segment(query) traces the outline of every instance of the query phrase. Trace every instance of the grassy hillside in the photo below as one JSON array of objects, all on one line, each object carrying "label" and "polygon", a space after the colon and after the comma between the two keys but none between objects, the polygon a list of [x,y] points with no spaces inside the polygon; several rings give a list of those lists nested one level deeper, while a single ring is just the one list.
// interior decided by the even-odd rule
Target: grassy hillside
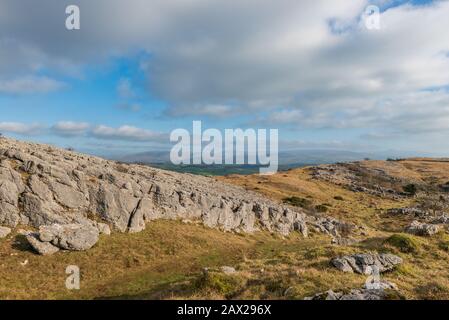
[{"label": "grassy hillside", "polygon": [[[400,295],[394,298],[421,299],[449,299],[449,235],[444,231],[432,237],[419,237],[403,233],[404,227],[411,221],[410,217],[388,215],[386,209],[415,205],[420,196],[393,199],[349,190],[345,186],[313,178],[311,168],[302,168],[267,176],[254,175],[218,177],[217,179],[244,186],[280,201],[293,198],[295,203],[318,213],[325,206],[326,214],[366,227],[364,236],[357,236],[360,242],[347,246],[333,245],[329,236],[313,232],[305,239],[298,234],[283,237],[265,232],[250,234],[225,233],[199,225],[177,221],[158,221],[148,224],[147,229],[141,233],[104,235],[93,249],[85,252],[61,252],[51,256],[40,256],[33,254],[21,235],[11,234],[0,242],[0,299],[33,298],[94,299],[103,298],[152,299],[202,298],[223,299],[301,299],[320,291],[356,288],[360,288],[367,278],[363,275],[343,273],[330,266],[329,260],[337,255],[361,252],[390,252],[401,256],[405,263],[381,277],[397,284]],[[398,162],[363,161],[359,166],[385,175],[408,179],[423,188],[448,181],[449,163],[418,159]],[[82,274],[80,291],[70,291],[65,288],[65,270],[68,265],[79,265]],[[219,271],[219,266],[232,266],[238,270],[235,274],[228,275]],[[376,184],[383,180],[373,175]],[[202,272],[207,266],[209,273]]]}]

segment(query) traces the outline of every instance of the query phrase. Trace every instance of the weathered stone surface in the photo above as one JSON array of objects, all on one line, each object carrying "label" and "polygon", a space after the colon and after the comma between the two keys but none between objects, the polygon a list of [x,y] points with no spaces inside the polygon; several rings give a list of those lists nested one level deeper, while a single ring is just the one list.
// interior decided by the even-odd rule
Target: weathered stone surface
[{"label": "weathered stone surface", "polygon": [[395,266],[402,263],[402,259],[396,255],[388,254],[354,254],[354,255],[338,257],[331,260],[331,264],[336,268],[344,272],[354,272],[369,275],[374,273],[376,269],[381,273],[392,270]]},{"label": "weathered stone surface", "polygon": [[0,180],[0,201],[8,203],[12,205],[17,206],[18,202],[18,197],[19,191],[16,185],[16,184],[11,181],[5,180]]},{"label": "weathered stone surface", "polygon": [[51,202],[53,199],[53,195],[46,183],[43,182],[38,176],[39,175],[31,175],[28,181],[28,185],[31,190],[31,192],[40,198],[41,200]]},{"label": "weathered stone surface", "polygon": [[79,208],[86,205],[86,197],[82,193],[78,191],[74,188],[61,183],[52,181],[51,186],[54,194],[55,200],[63,206],[68,208],[73,209]]},{"label": "weathered stone surface", "polygon": [[418,221],[414,221],[406,228],[406,232],[412,234],[420,236],[431,236],[439,232],[441,228],[440,227],[440,226],[434,224],[430,224],[422,223]]},{"label": "weathered stone surface", "polygon": [[19,211],[18,207],[17,207],[6,202],[0,201],[0,224],[5,225],[11,227],[16,227],[18,224],[20,220]]},{"label": "weathered stone surface", "polygon": [[26,238],[29,243],[36,252],[41,255],[50,255],[56,253],[60,249],[48,242],[43,242],[39,239],[37,234],[33,233],[30,233],[26,235]]},{"label": "weathered stone surface", "polygon": [[26,192],[22,195],[23,215],[27,217],[31,226],[38,227],[42,225],[47,225],[57,223],[62,224],[69,223],[70,219],[65,215],[58,214],[58,210],[60,212],[64,210],[60,206],[55,203],[51,201],[46,201],[41,199],[37,196],[31,193]]},{"label": "weathered stone surface", "polygon": [[11,229],[7,227],[4,227],[0,226],[0,239],[3,238],[5,238],[7,236],[11,233]]},{"label": "weathered stone surface", "polygon": [[111,230],[109,226],[109,225],[102,223],[97,223],[96,225],[98,230],[100,234],[110,235],[111,234]]}]

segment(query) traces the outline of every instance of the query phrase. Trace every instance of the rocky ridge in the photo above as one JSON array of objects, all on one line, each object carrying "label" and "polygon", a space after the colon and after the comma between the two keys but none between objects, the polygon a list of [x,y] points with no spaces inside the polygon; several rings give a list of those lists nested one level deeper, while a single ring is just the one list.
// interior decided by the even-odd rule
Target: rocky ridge
[{"label": "rocky ridge", "polygon": [[345,188],[351,191],[364,193],[380,197],[388,198],[397,200],[407,196],[409,196],[405,193],[397,190],[391,187],[386,187],[385,185],[405,184],[410,182],[408,180],[395,177],[380,169],[366,168],[361,166],[359,162],[352,163],[343,163],[315,166],[310,168],[312,178],[319,180],[326,181]]},{"label": "rocky ridge", "polygon": [[[0,138],[0,225],[12,228],[23,225],[39,228],[39,233],[28,236],[31,244],[38,242],[49,248],[48,244],[65,250],[79,250],[62,244],[56,230],[71,229],[82,230],[94,228],[99,233],[109,233],[109,225],[113,231],[132,233],[142,231],[147,223],[156,219],[179,219],[198,220],[210,227],[218,228],[224,231],[253,232],[257,230],[268,230],[286,235],[295,230],[307,237],[308,223],[323,232],[331,233],[340,222],[334,219],[317,218],[307,215],[304,210],[273,202],[253,192],[217,181],[213,178],[172,172],[135,164],[123,164],[46,145],[22,142],[12,139]],[[41,235],[47,231],[44,227],[51,227],[55,235],[51,240]],[[82,231],[74,234],[83,235]]]}]

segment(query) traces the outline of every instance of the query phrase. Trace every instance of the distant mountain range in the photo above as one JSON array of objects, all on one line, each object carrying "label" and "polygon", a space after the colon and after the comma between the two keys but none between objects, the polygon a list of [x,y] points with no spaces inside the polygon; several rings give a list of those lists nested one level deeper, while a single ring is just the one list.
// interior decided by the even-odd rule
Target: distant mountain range
[{"label": "distant mountain range", "polygon": [[[298,150],[281,151],[279,154],[279,162],[281,165],[304,164],[315,164],[343,162],[362,160],[367,158],[372,159],[384,160],[388,158],[400,158],[422,156],[433,156],[416,152],[389,151],[373,152],[362,152],[342,150],[314,149],[302,149]],[[150,164],[161,164],[170,162],[169,153],[168,149],[163,151],[152,151],[130,154],[119,157],[114,157],[114,160],[125,162],[136,162]]]},{"label": "distant mountain range", "polygon": [[[409,152],[388,151],[378,152],[361,152],[341,150],[332,150],[303,149],[295,150],[283,151],[279,153],[279,170],[285,170],[290,168],[299,167],[310,165],[325,164],[341,162],[349,162],[367,159],[378,160],[384,160],[390,158],[402,158],[418,156],[428,156],[421,153]],[[170,162],[169,155],[169,151],[151,151],[126,155],[121,157],[117,157],[113,160],[129,163],[140,163],[174,171],[211,175],[242,174],[249,174],[258,172],[259,165],[174,165]]]}]

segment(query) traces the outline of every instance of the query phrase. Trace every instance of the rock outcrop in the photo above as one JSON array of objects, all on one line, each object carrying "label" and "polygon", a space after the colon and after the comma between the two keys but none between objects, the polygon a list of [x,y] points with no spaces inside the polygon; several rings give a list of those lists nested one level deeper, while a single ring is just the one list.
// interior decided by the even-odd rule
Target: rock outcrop
[{"label": "rock outcrop", "polygon": [[329,182],[343,187],[354,192],[361,192],[376,196],[398,199],[406,195],[404,193],[384,186],[385,184],[402,182],[398,178],[390,176],[387,172],[377,169],[365,167],[358,162],[351,163],[340,163],[311,167],[312,178]]},{"label": "rock outcrop", "polygon": [[[15,140],[3,138],[0,143],[0,225],[13,228],[20,224],[37,228],[46,227],[40,230],[40,236],[50,230],[55,237],[45,242],[62,249],[75,250],[89,246],[72,241],[66,242],[60,235],[77,237],[82,234],[74,225],[92,226],[97,232],[109,234],[111,230],[122,232],[138,232],[143,230],[148,222],[158,219],[184,219],[200,221],[207,226],[227,231],[252,232],[259,230],[267,230],[285,235],[295,231],[307,236],[309,223],[322,231],[333,235],[339,232],[339,220],[308,216],[303,209],[289,206],[271,201],[260,195],[242,188],[219,182],[213,178],[172,172],[136,164],[123,164],[45,145],[21,142]],[[64,226],[69,226],[59,233]]]},{"label": "rock outcrop", "polygon": [[432,224],[422,223],[418,221],[414,221],[404,230],[408,233],[420,236],[431,236],[439,232],[441,228],[439,225]]},{"label": "rock outcrop", "polygon": [[352,289],[348,292],[338,291],[329,290],[325,292],[319,293],[311,297],[306,297],[305,300],[385,300],[400,299],[400,297],[394,290],[396,289],[392,288],[370,289],[363,288],[361,289]]},{"label": "rock outcrop", "polygon": [[413,207],[404,207],[402,208],[396,208],[390,209],[386,212],[389,214],[394,215],[408,215],[418,217],[420,218],[425,217],[429,215],[429,212],[425,210],[419,208]]},{"label": "rock outcrop", "polygon": [[353,272],[361,274],[369,275],[373,274],[376,270],[380,273],[392,270],[397,265],[403,262],[401,258],[395,255],[391,254],[353,254],[355,255],[344,256],[332,259],[331,264],[336,268],[344,272]]}]

